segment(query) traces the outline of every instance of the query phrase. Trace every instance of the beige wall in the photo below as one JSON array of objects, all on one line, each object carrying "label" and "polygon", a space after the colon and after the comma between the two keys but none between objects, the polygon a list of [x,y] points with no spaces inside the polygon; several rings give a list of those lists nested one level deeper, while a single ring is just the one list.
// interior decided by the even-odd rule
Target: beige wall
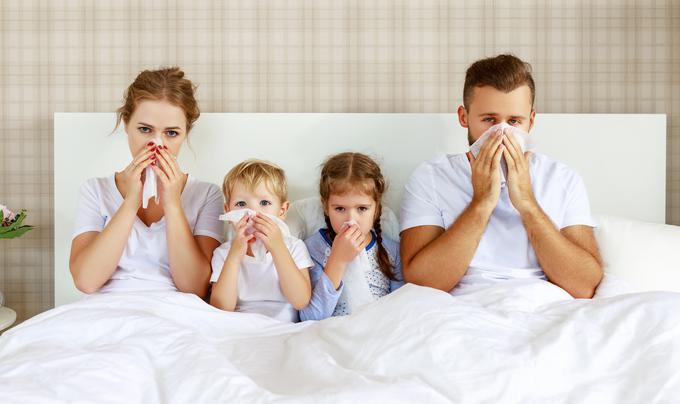
[{"label": "beige wall", "polygon": [[668,223],[680,224],[680,1],[551,1],[337,1],[161,1],[0,1],[0,203],[29,209],[28,222],[39,227],[20,240],[0,240],[0,288],[22,320],[53,306],[52,113],[112,111],[119,105],[124,88],[142,68],[178,64],[198,85],[201,110],[211,112],[453,112],[460,101],[465,67],[477,58],[510,51],[534,64],[538,111],[557,113],[668,113]]}]

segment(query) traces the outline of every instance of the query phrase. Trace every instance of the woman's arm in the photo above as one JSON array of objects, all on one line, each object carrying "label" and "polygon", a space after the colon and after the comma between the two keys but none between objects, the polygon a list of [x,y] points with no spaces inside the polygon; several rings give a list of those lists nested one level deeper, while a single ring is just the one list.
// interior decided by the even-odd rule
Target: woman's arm
[{"label": "woman's arm", "polygon": [[69,264],[71,273],[77,288],[84,293],[92,293],[96,291],[108,281],[116,269],[125,248],[141,202],[142,190],[141,173],[152,161],[149,157],[154,153],[151,149],[147,148],[140,152],[120,175],[122,187],[126,190],[124,202],[101,232],[88,232],[78,235],[72,242]]}]

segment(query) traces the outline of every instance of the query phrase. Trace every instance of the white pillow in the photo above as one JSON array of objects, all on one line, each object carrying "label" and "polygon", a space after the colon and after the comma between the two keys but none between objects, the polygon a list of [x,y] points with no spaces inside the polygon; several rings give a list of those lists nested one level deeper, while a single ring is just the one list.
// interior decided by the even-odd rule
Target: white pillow
[{"label": "white pillow", "polygon": [[[320,229],[326,227],[323,208],[319,197],[311,197],[292,202],[286,216],[286,220],[292,235],[304,240]],[[393,211],[388,207],[383,205],[381,220],[381,227],[384,236],[398,242],[399,238],[399,223]]]},{"label": "white pillow", "polygon": [[624,280],[637,290],[645,291],[658,290],[663,290],[680,292],[680,226],[650,223],[610,216],[598,216],[599,227],[594,230],[600,249],[604,263],[604,269],[607,273]]}]

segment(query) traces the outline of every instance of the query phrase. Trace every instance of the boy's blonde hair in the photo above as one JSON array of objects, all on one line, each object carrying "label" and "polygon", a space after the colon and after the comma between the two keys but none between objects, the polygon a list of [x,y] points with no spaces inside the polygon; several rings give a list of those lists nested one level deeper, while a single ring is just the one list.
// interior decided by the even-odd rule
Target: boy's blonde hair
[{"label": "boy's blonde hair", "polygon": [[260,184],[264,182],[266,187],[283,203],[287,201],[287,185],[284,170],[278,166],[270,162],[256,159],[249,159],[238,164],[229,171],[225,177],[223,182],[222,189],[226,204],[229,202],[231,193],[236,183],[242,183],[247,189],[252,191]]}]

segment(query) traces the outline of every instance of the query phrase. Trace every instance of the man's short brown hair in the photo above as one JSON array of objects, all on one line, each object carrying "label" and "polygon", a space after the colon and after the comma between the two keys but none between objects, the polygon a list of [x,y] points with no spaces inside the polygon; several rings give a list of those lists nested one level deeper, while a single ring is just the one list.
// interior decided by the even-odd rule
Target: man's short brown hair
[{"label": "man's short brown hair", "polygon": [[513,55],[507,54],[502,54],[497,56],[483,59],[476,61],[467,69],[465,79],[463,99],[464,106],[468,111],[473,97],[474,87],[490,86],[500,91],[509,92],[514,90],[523,85],[528,85],[531,91],[531,104],[533,108],[535,96],[535,84],[532,75],[532,69],[530,64],[525,62]]}]

